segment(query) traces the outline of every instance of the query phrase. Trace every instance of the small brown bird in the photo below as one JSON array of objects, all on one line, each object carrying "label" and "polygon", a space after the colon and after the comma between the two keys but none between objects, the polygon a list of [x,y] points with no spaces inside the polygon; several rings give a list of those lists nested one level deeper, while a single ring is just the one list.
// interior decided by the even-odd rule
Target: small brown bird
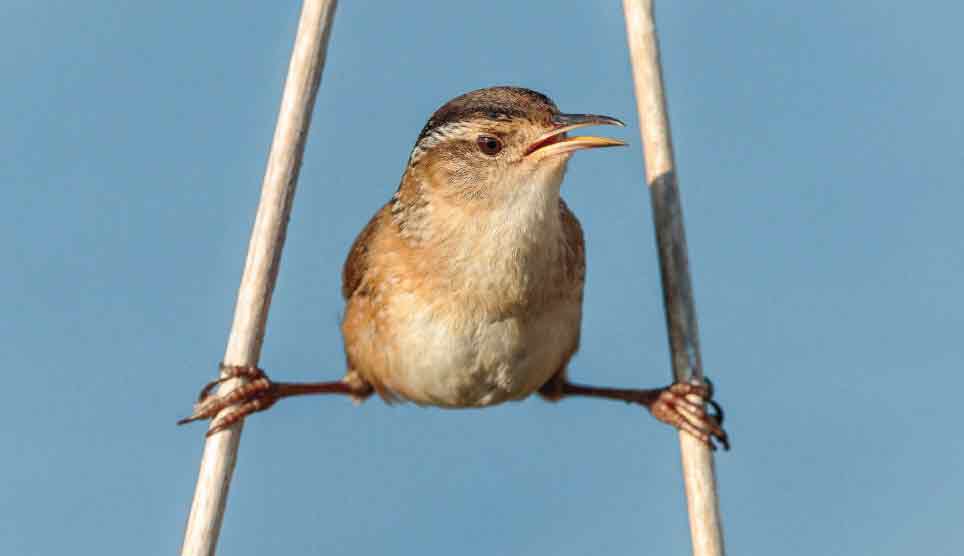
[{"label": "small brown bird", "polygon": [[[342,293],[347,303],[342,326],[348,371],[341,381],[316,383],[274,383],[257,367],[222,366],[222,378],[206,386],[192,416],[179,423],[215,417],[228,406],[237,406],[211,423],[209,436],[252,413],[270,408],[281,397],[311,394],[345,394],[362,401],[376,391],[387,402],[402,400],[448,408],[482,407],[525,398],[537,392],[550,401],[569,396],[590,396],[624,401],[646,406],[657,419],[690,433],[712,447],[714,440],[729,447],[720,409],[706,385],[680,384],[648,390],[589,387],[568,381],[566,367],[579,345],[585,270],[584,242],[580,223],[559,195],[568,159],[576,150],[624,145],[620,140],[588,136],[569,137],[566,132],[586,126],[624,124],[608,116],[561,113],[547,96],[521,87],[494,87],[470,92],[451,100],[433,114],[419,135],[395,196],[379,210],[355,240],[344,266]],[[210,395],[215,385],[235,376],[248,382],[223,395]],[[715,407],[715,414],[705,413],[703,401]]]}]

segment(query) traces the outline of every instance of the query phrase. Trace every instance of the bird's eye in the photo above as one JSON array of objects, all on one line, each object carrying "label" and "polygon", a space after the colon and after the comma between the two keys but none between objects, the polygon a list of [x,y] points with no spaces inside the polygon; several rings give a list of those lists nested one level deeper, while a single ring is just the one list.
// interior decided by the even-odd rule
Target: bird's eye
[{"label": "bird's eye", "polygon": [[480,135],[477,139],[477,144],[481,152],[489,156],[493,156],[499,153],[503,148],[502,142],[496,137],[485,135]]}]

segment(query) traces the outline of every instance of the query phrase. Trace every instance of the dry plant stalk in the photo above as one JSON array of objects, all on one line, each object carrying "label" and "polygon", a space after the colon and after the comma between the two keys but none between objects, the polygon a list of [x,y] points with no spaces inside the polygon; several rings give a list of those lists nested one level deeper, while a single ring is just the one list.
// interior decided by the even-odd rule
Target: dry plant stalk
[{"label": "dry plant stalk", "polygon": [[[328,40],[337,2],[333,0],[304,0],[274,136],[263,182],[261,195],[236,303],[234,319],[224,357],[224,363],[235,365],[258,365],[270,303],[280,263],[280,259],[315,99],[325,61]],[[185,556],[212,556],[215,552],[240,439],[242,423],[206,439],[194,497],[187,523],[181,553]],[[237,387],[235,379],[221,384],[221,393]]]},{"label": "dry plant stalk", "polygon": [[[695,307],[693,298],[674,158],[664,91],[652,0],[624,0],[624,10],[646,166],[646,178],[650,189],[660,262],[666,314],[675,382],[703,381]],[[692,436],[681,432],[680,437],[682,463],[694,556],[723,556],[724,548],[716,485],[713,456],[710,448]]]}]

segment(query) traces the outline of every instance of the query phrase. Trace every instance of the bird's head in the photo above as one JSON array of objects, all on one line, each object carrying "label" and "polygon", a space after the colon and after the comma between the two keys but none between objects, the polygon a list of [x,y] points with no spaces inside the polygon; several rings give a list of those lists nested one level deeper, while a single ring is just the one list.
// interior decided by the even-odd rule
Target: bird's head
[{"label": "bird's head", "polygon": [[601,125],[625,125],[617,119],[603,115],[561,113],[549,97],[531,90],[514,87],[493,87],[469,92],[446,103],[433,114],[423,129],[412,152],[406,176],[411,177],[417,173],[421,187],[428,187],[432,196],[463,202],[468,199],[497,204],[516,197],[524,188],[553,188],[558,190],[568,159],[576,150],[625,145],[622,141],[603,137],[585,136],[568,137],[568,132],[581,127]]}]

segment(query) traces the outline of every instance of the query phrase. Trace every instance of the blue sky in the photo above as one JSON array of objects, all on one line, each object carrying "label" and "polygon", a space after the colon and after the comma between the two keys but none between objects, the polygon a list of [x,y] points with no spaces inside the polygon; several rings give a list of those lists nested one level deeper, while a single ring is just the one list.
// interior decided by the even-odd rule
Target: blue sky
[{"label": "blue sky", "polygon": [[[736,2],[660,2],[659,21],[706,369],[726,407],[735,450],[717,457],[726,540],[731,554],[961,554],[964,445],[959,435],[964,281],[961,217],[964,125],[959,2]],[[8,261],[0,275],[0,353],[6,394],[0,408],[0,554],[170,554],[178,550],[200,460],[203,426],[175,428],[223,351],[297,17],[293,2],[43,3],[11,0],[0,6],[0,68],[5,76],[0,111],[0,171],[6,217],[0,220],[0,246]],[[606,113],[626,120],[629,147],[574,156],[563,192],[586,230],[589,263],[582,348],[570,367],[574,379],[606,385],[660,386],[670,377],[653,235],[620,5],[615,2],[491,2],[343,2],[338,10],[261,361],[278,380],[333,380],[344,371],[338,326],[340,265],[354,236],[395,189],[411,145],[428,115],[449,98],[476,87],[515,83],[548,93],[565,111]],[[689,543],[676,436],[644,413],[621,404],[576,400],[550,405],[537,399],[480,411],[457,412],[322,398],[287,401],[247,423],[220,543],[223,554],[688,554]]]}]

